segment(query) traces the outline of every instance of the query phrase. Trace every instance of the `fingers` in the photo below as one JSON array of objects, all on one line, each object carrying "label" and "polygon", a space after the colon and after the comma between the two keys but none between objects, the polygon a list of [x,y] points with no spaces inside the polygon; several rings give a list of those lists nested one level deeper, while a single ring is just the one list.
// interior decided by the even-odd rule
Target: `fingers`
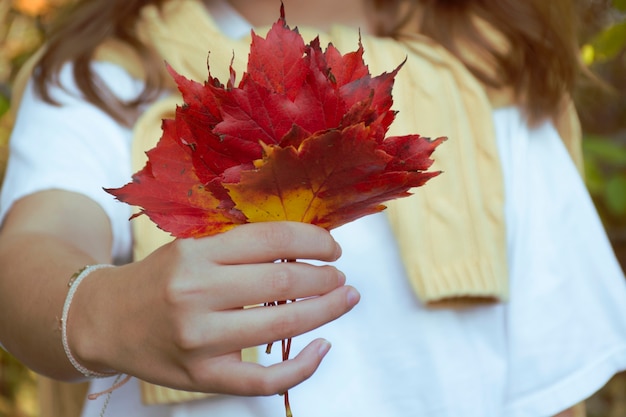
[{"label": "fingers", "polygon": [[209,280],[204,277],[199,277],[205,287],[205,294],[222,294],[219,298],[212,301],[211,306],[216,310],[222,310],[237,307],[254,305],[276,300],[289,300],[321,295],[325,294],[345,284],[346,277],[342,272],[331,266],[317,266],[296,262],[288,262],[286,263],[272,263],[249,265],[233,265],[221,273],[215,273]]},{"label": "fingers", "polygon": [[215,244],[210,245],[210,259],[223,264],[241,264],[244,259],[246,263],[269,262],[279,259],[316,259],[324,261],[334,261],[340,256],[341,250],[330,234],[324,229],[308,224],[296,222],[265,222],[241,225],[225,233],[210,238]]},{"label": "fingers", "polygon": [[219,378],[211,378],[210,386],[206,386],[205,390],[210,392],[249,396],[266,396],[283,393],[309,378],[316,371],[324,357],[328,352],[331,346],[329,342],[323,339],[316,339],[308,345],[295,358],[266,367],[255,363],[241,362],[235,362],[230,360],[218,361],[211,365],[210,375],[219,375]]},{"label": "fingers", "polygon": [[[141,354],[132,357],[132,362],[119,363],[116,357],[102,362],[114,364],[113,369],[132,369],[131,373],[162,385],[197,390],[198,385],[210,391],[244,395],[266,395],[282,392],[308,378],[316,369],[322,358],[321,352],[329,348],[326,342],[316,341],[293,360],[266,368],[253,364],[241,364],[231,353],[242,349],[296,336],[326,324],[351,310],[361,298],[355,289],[345,285],[345,275],[332,266],[317,266],[301,262],[273,262],[280,259],[312,259],[334,262],[340,255],[342,250],[326,230],[308,224],[293,222],[268,222],[243,225],[223,234],[201,239],[178,239],[164,246],[142,261],[129,266],[124,276],[141,277],[130,280],[140,289],[130,292],[144,297],[121,305],[130,306],[122,317],[132,317],[134,324],[128,325],[122,345],[142,346]],[[294,299],[302,300],[276,307],[239,308],[271,301]],[[163,363],[159,372],[145,363]],[[122,288],[128,291],[128,280]],[[222,372],[214,370],[221,366]]]},{"label": "fingers", "polygon": [[206,315],[203,320],[199,318],[193,327],[193,333],[188,333],[185,342],[185,348],[202,350],[204,346],[217,346],[219,340],[219,348],[224,351],[212,351],[212,354],[217,355],[251,346],[263,345],[275,341],[294,337],[319,327],[338,318],[352,309],[360,301],[360,296],[357,290],[349,286],[343,286],[332,291],[326,295],[272,307],[266,307],[262,306],[243,310],[232,310]]}]

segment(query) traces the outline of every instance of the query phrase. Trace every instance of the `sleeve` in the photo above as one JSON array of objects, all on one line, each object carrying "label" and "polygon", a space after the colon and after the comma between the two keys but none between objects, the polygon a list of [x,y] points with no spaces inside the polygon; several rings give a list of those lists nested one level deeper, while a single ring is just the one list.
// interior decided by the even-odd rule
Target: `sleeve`
[{"label": "sleeve", "polygon": [[[113,258],[118,262],[129,259],[131,248],[131,231],[128,219],[132,213],[130,207],[115,200],[103,188],[118,187],[129,181],[131,176],[130,150],[132,135],[131,130],[119,124],[102,110],[83,99],[74,81],[71,65],[67,64],[62,70],[59,78],[61,86],[51,86],[51,95],[60,105],[55,105],[42,101],[34,91],[32,83],[28,84],[24,92],[10,140],[9,157],[6,173],[0,196],[0,222],[4,219],[14,202],[23,197],[40,191],[57,189],[75,192],[89,197],[102,207],[111,221],[114,242],[112,249]],[[142,87],[142,83],[132,78],[121,68],[109,63],[94,63],[94,70],[119,98],[127,99],[137,95]]]}]

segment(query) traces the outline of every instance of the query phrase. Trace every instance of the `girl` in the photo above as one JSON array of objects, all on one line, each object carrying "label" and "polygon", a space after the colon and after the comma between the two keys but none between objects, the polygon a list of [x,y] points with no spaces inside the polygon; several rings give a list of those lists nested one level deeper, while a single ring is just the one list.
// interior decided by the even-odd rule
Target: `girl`
[{"label": "girl", "polygon": [[[129,208],[112,200],[101,188],[121,186],[131,178],[134,146],[140,154],[156,141],[161,120],[180,101],[163,69],[163,59],[189,78],[206,79],[206,53],[210,51],[212,74],[225,81],[231,57],[239,75],[244,70],[251,26],[260,33],[278,18],[277,1],[168,0],[164,1],[81,1],[50,39],[25,87],[15,86],[20,102],[0,207],[3,222],[0,237],[0,342],[35,371],[61,381],[123,373],[137,377],[113,392],[107,412],[113,415],[154,416],[276,416],[283,412],[279,399],[258,397],[285,392],[313,374],[334,341],[333,351],[311,380],[290,390],[295,415],[536,417],[562,414],[601,387],[614,373],[626,368],[626,290],[623,278],[575,167],[580,160],[578,127],[568,97],[576,78],[576,10],[570,1],[285,1],[288,24],[299,27],[306,42],[319,33],[323,44],[331,41],[344,53],[356,48],[360,33],[371,73],[388,71],[407,58],[394,87],[395,132],[450,137],[436,154],[436,165],[445,173],[409,198],[392,203],[387,213],[366,217],[329,234],[312,226],[282,222],[246,225],[211,238],[165,242],[150,228],[128,224]],[[240,350],[295,336],[295,359],[282,363],[277,357],[260,355],[260,364],[240,361]],[[241,306],[288,298],[307,299],[278,308],[240,310]],[[106,397],[86,403],[83,416],[100,415]],[[93,379],[90,390],[100,392],[112,385],[114,377]],[[162,389],[157,386],[221,395],[207,396]],[[93,266],[78,273],[68,293],[68,279],[85,264]],[[358,308],[335,322],[359,301],[359,293],[365,297]],[[312,260],[292,263],[273,263],[284,258]],[[345,275],[360,289],[345,285]]]}]

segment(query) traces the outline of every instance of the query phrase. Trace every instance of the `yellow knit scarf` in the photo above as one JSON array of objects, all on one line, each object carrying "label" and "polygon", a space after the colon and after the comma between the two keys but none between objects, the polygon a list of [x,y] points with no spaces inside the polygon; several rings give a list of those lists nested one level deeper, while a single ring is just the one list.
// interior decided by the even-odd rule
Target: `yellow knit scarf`
[{"label": "yellow knit scarf", "polygon": [[[387,212],[398,241],[407,273],[419,299],[427,303],[467,297],[503,300],[507,298],[505,239],[503,208],[504,195],[492,117],[493,107],[514,103],[508,91],[487,91],[460,62],[441,47],[421,36],[404,42],[362,35],[366,60],[373,75],[391,70],[407,57],[407,62],[397,76],[393,92],[395,109],[400,111],[389,134],[418,133],[425,136],[448,136],[449,140],[437,149],[433,168],[444,173],[416,191],[413,197],[390,202]],[[189,78],[201,81],[207,78],[207,55],[213,75],[224,81],[228,79],[228,63],[234,58],[233,66],[240,76],[245,68],[250,39],[233,40],[223,35],[200,0],[170,0],[160,11],[153,7],[145,7],[139,29],[143,40],[179,72]],[[175,95],[153,105],[140,119],[135,128],[135,146],[140,155],[160,137],[160,120],[171,115],[180,98]],[[562,117],[556,121],[560,132],[577,163],[581,161],[579,146],[580,132],[572,106],[568,102]],[[357,48],[359,34],[355,30],[337,26],[320,35],[322,45],[330,41],[343,53]],[[311,39],[319,33],[299,28],[306,41]],[[142,168],[145,159],[140,157],[135,168]]]},{"label": "yellow knit scarf", "polygon": [[[466,69],[461,63],[441,47],[422,37],[401,43],[393,40],[362,36],[365,58],[373,75],[391,70],[407,57],[407,62],[398,75],[394,88],[394,108],[400,110],[389,134],[419,133],[425,136],[448,136],[449,140],[436,150],[434,169],[444,173],[416,191],[414,196],[390,202],[387,211],[409,279],[419,301],[433,305],[459,305],[506,300],[508,295],[507,269],[503,206],[504,196],[492,117],[493,106],[511,104],[514,100],[506,91],[488,92]],[[223,81],[228,79],[228,63],[233,59],[233,66],[240,76],[245,68],[250,39],[233,40],[223,35],[200,1],[172,0],[161,10],[151,7],[145,8],[139,28],[143,40],[179,72],[191,79],[205,80],[207,76],[207,52],[212,74]],[[153,146],[160,136],[159,127],[161,118],[170,117],[180,98],[175,95],[155,104],[139,120],[135,129],[136,169],[141,168],[145,162],[143,151]],[[576,160],[580,163],[579,144],[580,133],[573,108],[569,105],[563,117],[556,122]],[[356,49],[359,35],[354,29],[336,26],[327,33],[320,34],[322,45],[330,41],[343,53]],[[153,235],[161,233],[145,219],[135,222],[137,240],[136,255],[140,259],[162,242]],[[145,400],[149,402],[176,401],[183,399],[180,394],[144,387]],[[310,40],[319,33],[299,28],[305,40]]]}]

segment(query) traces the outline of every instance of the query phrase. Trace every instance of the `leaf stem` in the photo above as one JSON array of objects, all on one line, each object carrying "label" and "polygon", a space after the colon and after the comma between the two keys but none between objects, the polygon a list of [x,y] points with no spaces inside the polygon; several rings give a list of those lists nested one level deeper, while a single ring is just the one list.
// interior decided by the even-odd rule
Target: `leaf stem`
[{"label": "leaf stem", "polygon": [[[286,361],[289,360],[292,338],[289,338],[281,340],[282,361]],[[282,394],[280,394],[284,396],[284,403],[285,407],[286,417],[293,417],[289,401],[289,394],[288,390]],[[294,298],[289,300],[284,300],[268,302],[264,303],[264,307],[272,307],[281,305],[286,304],[290,302],[297,302]],[[269,342],[266,347],[266,354],[270,354],[274,342]],[[284,259],[280,262],[295,262],[295,260],[290,260]]]}]

